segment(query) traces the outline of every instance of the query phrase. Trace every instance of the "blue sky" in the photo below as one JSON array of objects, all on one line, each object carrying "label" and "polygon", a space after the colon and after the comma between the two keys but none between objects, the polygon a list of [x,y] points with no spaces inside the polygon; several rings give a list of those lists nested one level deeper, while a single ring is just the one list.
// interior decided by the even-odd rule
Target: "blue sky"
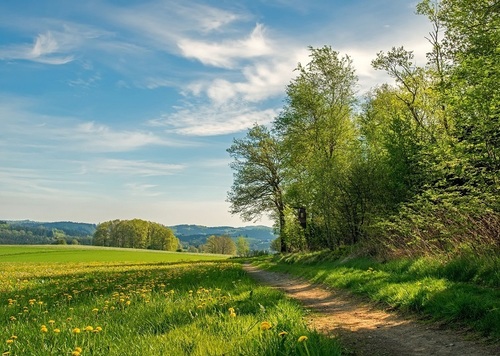
[{"label": "blue sky", "polygon": [[[308,63],[308,46],[319,47],[326,45],[352,57],[359,77],[359,95],[388,78],[370,68],[370,62],[378,51],[401,45],[416,52],[420,64],[425,64],[426,36],[430,28],[426,19],[414,14],[415,0],[261,0],[235,1],[229,0],[129,1],[5,0],[0,2],[0,219],[52,221],[68,220],[97,223],[113,219],[140,218],[169,225],[186,223],[212,226],[221,225],[241,226],[249,224],[228,213],[227,192],[233,183],[227,150],[234,138],[242,137],[254,123],[269,124],[283,106],[285,87],[293,77],[298,62]],[[271,225],[265,216],[258,224]]]}]

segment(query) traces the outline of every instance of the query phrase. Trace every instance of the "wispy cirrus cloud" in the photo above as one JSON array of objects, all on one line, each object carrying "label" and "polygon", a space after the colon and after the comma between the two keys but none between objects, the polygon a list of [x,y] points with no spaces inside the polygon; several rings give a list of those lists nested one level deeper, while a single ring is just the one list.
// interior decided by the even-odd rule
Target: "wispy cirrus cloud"
[{"label": "wispy cirrus cloud", "polygon": [[74,60],[74,55],[64,55],[64,49],[53,32],[47,31],[47,32],[38,34],[32,45],[28,44],[21,44],[4,47],[0,47],[0,59],[5,60],[27,60],[47,64],[56,65],[60,65],[68,63]]},{"label": "wispy cirrus cloud", "polygon": [[167,114],[158,119],[149,121],[152,126],[165,127],[165,131],[187,136],[211,136],[228,134],[245,130],[256,123],[261,124],[269,124],[276,116],[278,111],[272,108],[266,109],[240,104],[236,102],[228,102],[221,105],[214,105],[210,104],[193,106],[187,105],[179,109],[175,112],[171,114]]},{"label": "wispy cirrus cloud", "polygon": [[231,39],[220,42],[210,42],[185,38],[179,40],[178,44],[182,55],[188,58],[193,58],[199,60],[202,64],[220,67],[231,68],[235,66],[238,60],[249,60],[253,58],[269,55],[273,53],[272,44],[265,35],[265,27],[261,24],[257,24],[248,37],[241,39]]},{"label": "wispy cirrus cloud", "polygon": [[167,176],[178,173],[186,168],[185,165],[179,164],[169,164],[145,161],[146,160],[135,160],[113,159],[104,159],[92,163],[92,169],[100,173],[110,173],[123,175],[140,176],[148,177],[153,176]]}]

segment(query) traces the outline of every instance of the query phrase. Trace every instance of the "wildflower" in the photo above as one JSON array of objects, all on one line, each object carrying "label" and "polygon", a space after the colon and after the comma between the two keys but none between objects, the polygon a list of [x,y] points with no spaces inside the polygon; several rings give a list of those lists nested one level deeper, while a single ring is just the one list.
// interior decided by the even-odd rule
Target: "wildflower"
[{"label": "wildflower", "polygon": [[92,312],[96,313],[100,310],[98,308],[94,308],[93,310],[92,308]]},{"label": "wildflower", "polygon": [[129,299],[125,304],[128,306],[132,303],[131,302]]},{"label": "wildflower", "polygon": [[278,334],[280,337],[285,337],[288,333],[289,332],[283,331]]},{"label": "wildflower", "polygon": [[10,316],[9,320],[12,321],[16,321],[17,320],[15,316]]},{"label": "wildflower", "polygon": [[11,344],[15,341],[13,339],[9,339],[5,342],[10,345]]},{"label": "wildflower", "polygon": [[102,327],[98,326],[95,328],[95,331],[99,332],[102,331]]},{"label": "wildflower", "polygon": [[71,331],[75,334],[79,334],[81,332],[80,328],[75,328]]},{"label": "wildflower", "polygon": [[47,322],[51,325],[52,325],[56,322],[54,320],[50,320]]},{"label": "wildflower", "polygon": [[41,330],[42,333],[47,333],[48,331],[47,327],[44,325],[42,325],[40,330]]},{"label": "wildflower", "polygon": [[15,340],[18,338],[16,335],[12,335],[10,338],[10,339]]},{"label": "wildflower", "polygon": [[304,335],[303,335],[298,338],[298,342],[304,342],[308,340],[308,337]]},{"label": "wildflower", "polygon": [[75,347],[75,349],[74,350],[80,353],[82,352],[82,348],[80,347]]},{"label": "wildflower", "polygon": [[53,332],[57,334],[60,333],[60,329],[59,328],[55,328],[54,330],[53,328]]},{"label": "wildflower", "polygon": [[265,321],[263,322],[262,322],[260,327],[262,331],[268,330],[272,327],[271,323],[270,323],[266,321]]},{"label": "wildflower", "polygon": [[75,350],[70,354],[73,356],[80,356],[81,354],[82,353],[76,350]]},{"label": "wildflower", "polygon": [[85,331],[92,331],[95,329],[91,326],[86,326],[85,329]]}]

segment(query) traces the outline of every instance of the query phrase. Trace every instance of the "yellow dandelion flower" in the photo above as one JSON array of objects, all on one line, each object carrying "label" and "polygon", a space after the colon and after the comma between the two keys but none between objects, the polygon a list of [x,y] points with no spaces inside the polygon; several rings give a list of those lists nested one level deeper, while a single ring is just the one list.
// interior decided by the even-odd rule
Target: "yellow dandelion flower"
[{"label": "yellow dandelion flower", "polygon": [[304,335],[303,335],[298,338],[298,342],[304,342],[308,340],[308,337]]},{"label": "yellow dandelion flower", "polygon": [[56,322],[53,320],[49,320],[48,323],[52,325]]},{"label": "yellow dandelion flower", "polygon": [[81,329],[79,328],[75,328],[71,331],[75,334],[79,334],[81,331]]},{"label": "yellow dandelion flower", "polygon": [[5,342],[8,344],[11,344],[15,341],[13,339],[9,339]]},{"label": "yellow dandelion flower", "polygon": [[287,333],[289,332],[284,331],[283,331],[278,334],[280,337],[284,337],[289,334]]},{"label": "yellow dandelion flower", "polygon": [[132,303],[131,302],[129,299],[125,304],[128,306]]},{"label": "yellow dandelion flower", "polygon": [[260,327],[263,331],[271,329],[272,326],[270,322],[265,321],[263,322],[262,322]]},{"label": "yellow dandelion flower", "polygon": [[96,313],[100,310],[98,308],[94,308],[93,310],[92,308],[92,312]]},{"label": "yellow dandelion flower", "polygon": [[236,317],[236,313],[235,312],[231,312],[230,315],[230,317]]},{"label": "yellow dandelion flower", "polygon": [[71,354],[73,356],[79,356],[82,354],[78,351],[74,350]]},{"label": "yellow dandelion flower", "polygon": [[57,334],[60,333],[60,329],[59,328],[55,328],[54,330],[53,328],[53,332]]},{"label": "yellow dandelion flower", "polygon": [[10,338],[10,339],[15,340],[18,338],[16,335],[12,335]]},{"label": "yellow dandelion flower", "polygon": [[102,327],[98,326],[95,328],[95,331],[99,332],[102,331]]},{"label": "yellow dandelion flower", "polygon": [[82,352],[82,348],[80,347],[75,347],[74,351],[80,352],[81,353]]},{"label": "yellow dandelion flower", "polygon": [[87,331],[92,331],[95,329],[91,326],[86,326],[84,330]]},{"label": "yellow dandelion flower", "polygon": [[16,321],[17,320],[15,316],[10,316],[9,320],[12,321]]},{"label": "yellow dandelion flower", "polygon": [[47,333],[48,332],[48,328],[44,325],[42,325],[40,330],[42,331],[40,332]]}]

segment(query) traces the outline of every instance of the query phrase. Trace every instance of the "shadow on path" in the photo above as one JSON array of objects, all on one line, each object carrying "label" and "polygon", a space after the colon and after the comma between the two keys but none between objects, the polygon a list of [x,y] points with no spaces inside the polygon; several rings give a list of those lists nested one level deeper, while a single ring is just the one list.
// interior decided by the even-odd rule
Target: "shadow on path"
[{"label": "shadow on path", "polygon": [[339,337],[343,346],[348,350],[348,354],[373,356],[380,355],[391,355],[406,356],[419,355],[479,356],[500,355],[500,345],[490,345],[466,339],[466,333],[440,328],[436,325],[428,325],[407,319],[395,313],[391,313],[378,309],[346,291],[336,290],[317,285],[285,274],[260,270],[253,266],[246,264],[243,269],[251,276],[258,281],[281,290],[291,297],[301,302],[304,307],[312,312],[308,317],[308,324],[320,332],[330,336]]}]

